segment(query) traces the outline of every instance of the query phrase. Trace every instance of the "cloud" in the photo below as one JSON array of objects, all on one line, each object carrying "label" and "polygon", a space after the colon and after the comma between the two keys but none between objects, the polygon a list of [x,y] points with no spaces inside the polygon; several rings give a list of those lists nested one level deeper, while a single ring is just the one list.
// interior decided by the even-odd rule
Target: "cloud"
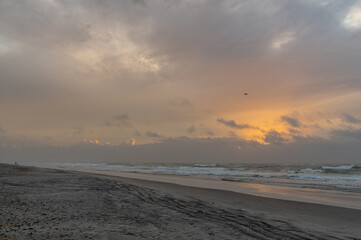
[{"label": "cloud", "polygon": [[0,133],[5,133],[5,131],[0,125]]},{"label": "cloud", "polygon": [[300,121],[296,118],[291,117],[284,115],[285,116],[281,116],[281,121],[285,122],[291,126],[297,128],[298,128],[302,125]]},{"label": "cloud", "polygon": [[148,137],[153,138],[161,138],[162,136],[155,132],[146,131],[145,135]]},{"label": "cloud", "polygon": [[75,126],[77,127],[73,127],[73,134],[77,135],[82,134],[84,133],[85,129],[84,128],[80,126]]},{"label": "cloud", "polygon": [[1,35],[0,38],[0,55],[12,50],[16,49],[17,45],[11,42],[1,38]]},{"label": "cloud", "polygon": [[127,114],[123,113],[124,114],[115,115],[114,114],[113,119],[122,121],[130,119],[129,118],[129,116]]},{"label": "cloud", "polygon": [[238,124],[233,120],[227,120],[229,121],[222,119],[224,118],[218,118],[217,121],[218,122],[232,128],[239,129],[243,129],[256,128],[248,124]]},{"label": "cloud", "polygon": [[114,125],[109,121],[105,121],[104,124],[105,126],[110,127]]},{"label": "cloud", "polygon": [[[61,144],[75,143],[79,137],[68,132],[79,123],[84,123],[84,129],[111,139],[119,139],[119,132],[101,128],[108,126],[133,127],[132,123],[137,123],[137,129],[149,129],[148,124],[154,124],[154,129],[164,129],[163,135],[175,136],[184,134],[184,124],[206,122],[212,129],[220,122],[232,130],[250,128],[254,126],[220,118],[214,122],[214,116],[226,116],[233,120],[240,112],[245,118],[241,121],[250,123],[255,112],[259,121],[270,121],[268,111],[271,107],[273,112],[288,111],[301,106],[306,111],[319,111],[342,114],[346,105],[357,121],[360,105],[361,75],[360,64],[359,4],[354,1],[332,1],[321,7],[319,1],[296,0],[292,1],[157,1],[125,1],[104,0],[101,5],[98,0],[78,1],[35,1],[0,1],[0,95],[2,122],[13,124],[8,128],[16,132],[13,136],[22,136],[26,134],[33,139],[49,134]],[[309,122],[289,117],[285,121],[292,128],[305,127]],[[108,120],[105,116],[113,116],[115,108],[127,112]],[[330,130],[326,128],[310,134],[328,135]],[[227,129],[223,129],[216,134],[227,136]],[[129,129],[123,140],[135,130]],[[241,93],[252,91],[247,98]],[[335,127],[341,122],[333,121]],[[136,143],[142,142],[143,135]],[[205,113],[208,108],[213,111]]]},{"label": "cloud", "polygon": [[174,106],[188,107],[192,106],[191,102],[187,99],[183,97],[174,97],[168,100],[169,104],[173,105]]},{"label": "cloud", "polygon": [[142,135],[141,134],[137,129],[133,134],[138,137]]},{"label": "cloud", "polygon": [[361,120],[357,118],[356,119],[353,115],[346,113],[344,115],[343,113],[343,117],[346,122],[356,124],[361,123]]},{"label": "cloud", "polygon": [[277,37],[272,43],[272,48],[278,50],[282,48],[285,45],[293,41],[294,41],[295,36],[294,36],[295,34],[291,32],[286,32]]},{"label": "cloud", "polygon": [[197,130],[196,129],[194,125],[193,125],[189,127],[186,131],[189,133],[193,133]]},{"label": "cloud", "polygon": [[237,137],[236,133],[232,132],[234,131],[229,131],[229,132],[228,136],[232,138],[233,138]]},{"label": "cloud", "polygon": [[338,136],[341,136],[348,137],[361,140],[361,129],[355,129],[343,130],[339,129],[337,130],[333,130],[332,133]]},{"label": "cloud", "polygon": [[133,127],[133,126],[129,120],[129,116],[127,114],[123,113],[123,114],[114,115],[113,118],[113,119],[118,121],[125,127],[129,128]]},{"label": "cloud", "polygon": [[267,132],[264,137],[264,141],[267,143],[274,144],[282,144],[286,142],[286,138],[280,133],[275,130],[270,130],[272,131]]},{"label": "cloud", "polygon": [[210,137],[213,137],[214,136],[214,132],[210,130],[206,130],[208,131],[205,131],[205,134]]},{"label": "cloud", "polygon": [[352,7],[344,19],[343,24],[344,22],[345,27],[352,30],[360,29],[361,27],[361,4],[357,4],[353,7]]},{"label": "cloud", "polygon": [[356,164],[360,162],[360,142],[353,139],[346,142],[338,137],[329,139],[306,137],[297,137],[293,143],[263,145],[257,142],[231,138],[196,138],[181,137],[162,139],[160,142],[133,146],[127,143],[116,145],[105,145],[93,143],[84,143],[68,146],[33,146],[13,147],[9,145],[0,144],[0,150],[2,158],[6,161],[11,161],[16,158],[18,162],[30,164],[36,162],[42,162],[49,163],[49,158],[54,162],[98,162],[105,158],[109,162],[129,164],[140,163],[152,163],[156,162],[171,163],[183,163],[185,158],[188,163],[218,163],[222,164],[227,163],[260,163],[269,164],[273,163],[294,164],[328,164],[333,163],[337,164],[348,163]]},{"label": "cloud", "polygon": [[291,135],[296,135],[301,134],[301,131],[297,130],[298,129],[289,128],[288,130]]}]

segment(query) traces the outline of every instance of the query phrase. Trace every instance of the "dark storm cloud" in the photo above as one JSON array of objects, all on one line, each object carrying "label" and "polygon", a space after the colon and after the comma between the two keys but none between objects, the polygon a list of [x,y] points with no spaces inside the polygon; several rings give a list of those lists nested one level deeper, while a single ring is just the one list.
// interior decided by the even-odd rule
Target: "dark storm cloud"
[{"label": "dark storm cloud", "polygon": [[285,122],[291,126],[297,128],[299,128],[301,126],[301,122],[296,118],[291,117],[284,115],[285,116],[281,116],[281,121]]},{"label": "dark storm cloud", "polygon": [[218,118],[217,121],[218,122],[225,125],[226,126],[237,129],[243,129],[256,128],[248,124],[238,124],[233,120],[225,120],[222,118]]},{"label": "dark storm cloud", "polygon": [[350,114],[346,113],[342,115],[344,116],[343,117],[346,122],[356,124],[361,123],[361,120],[357,118]]},{"label": "dark storm cloud", "polygon": [[160,138],[163,137],[159,134],[155,132],[146,131],[145,135],[148,137],[153,138]]}]

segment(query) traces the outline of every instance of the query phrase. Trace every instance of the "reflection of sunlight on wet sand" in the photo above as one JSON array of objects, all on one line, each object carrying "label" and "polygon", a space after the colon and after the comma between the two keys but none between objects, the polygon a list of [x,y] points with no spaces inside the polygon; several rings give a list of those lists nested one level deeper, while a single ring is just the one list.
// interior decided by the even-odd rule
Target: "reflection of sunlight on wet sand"
[{"label": "reflection of sunlight on wet sand", "polygon": [[288,200],[305,202],[322,204],[350,208],[361,209],[361,194],[356,193],[335,191],[304,188],[298,188],[282,186],[265,185],[261,184],[222,181],[216,180],[182,176],[160,175],[133,173],[125,173],[108,171],[90,170],[76,170],[79,171],[103,174],[108,175],[139,179],[177,184],[185,186],[223,190],[249,194],[257,196]]}]

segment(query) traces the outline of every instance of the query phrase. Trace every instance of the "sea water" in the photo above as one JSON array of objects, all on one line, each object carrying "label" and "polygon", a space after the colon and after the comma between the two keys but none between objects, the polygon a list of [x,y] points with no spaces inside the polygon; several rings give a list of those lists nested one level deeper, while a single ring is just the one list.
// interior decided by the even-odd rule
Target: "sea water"
[{"label": "sea water", "polygon": [[277,165],[255,164],[153,164],[131,165],[103,163],[65,163],[61,164],[55,164],[56,167],[60,167],[77,170],[92,170],[107,171],[125,173],[136,173],[158,175],[166,175],[185,176],[222,181],[238,182],[290,187],[301,188],[306,188],[361,193],[361,165],[352,164],[336,165],[326,164],[328,165]]}]

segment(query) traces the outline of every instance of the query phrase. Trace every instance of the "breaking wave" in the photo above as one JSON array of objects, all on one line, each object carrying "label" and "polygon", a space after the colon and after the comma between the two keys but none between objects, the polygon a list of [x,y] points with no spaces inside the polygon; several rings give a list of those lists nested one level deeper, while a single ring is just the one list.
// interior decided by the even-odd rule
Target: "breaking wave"
[{"label": "breaking wave", "polygon": [[290,185],[294,184],[298,186],[302,183],[311,184],[332,186],[336,189],[353,190],[351,189],[361,190],[361,167],[353,165],[323,166],[311,166],[307,167],[297,166],[244,165],[246,166],[236,165],[202,164],[184,165],[126,165],[99,163],[68,163],[64,164],[58,164],[58,166],[75,169],[87,169],[133,173],[172,175],[190,176],[214,179],[247,182],[252,182],[270,184],[286,184]]}]

